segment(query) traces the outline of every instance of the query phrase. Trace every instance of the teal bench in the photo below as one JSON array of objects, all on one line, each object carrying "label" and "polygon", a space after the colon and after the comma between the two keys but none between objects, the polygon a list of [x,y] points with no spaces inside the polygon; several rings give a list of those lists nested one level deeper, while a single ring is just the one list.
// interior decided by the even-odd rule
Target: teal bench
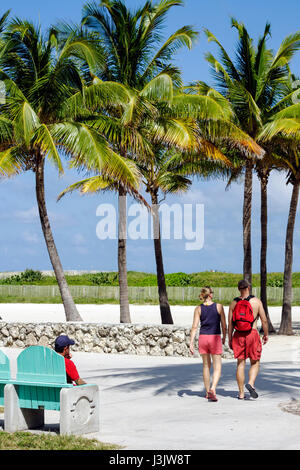
[{"label": "teal bench", "polygon": [[90,384],[76,386],[67,383],[64,357],[53,350],[43,346],[31,346],[22,351],[17,358],[17,371],[15,380],[11,378],[9,358],[0,350],[0,404],[4,405],[4,426],[6,431],[12,432],[44,426],[44,410],[60,411],[60,434],[85,434],[99,431],[99,395],[98,385]]},{"label": "teal bench", "polygon": [[11,377],[10,368],[10,363],[8,358],[0,349],[0,406],[4,406],[4,388],[7,383],[9,383]]}]

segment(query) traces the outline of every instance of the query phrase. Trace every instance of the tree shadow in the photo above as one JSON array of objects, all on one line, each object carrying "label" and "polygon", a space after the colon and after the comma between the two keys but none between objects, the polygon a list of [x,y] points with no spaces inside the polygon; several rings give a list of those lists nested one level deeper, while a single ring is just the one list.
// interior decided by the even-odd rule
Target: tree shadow
[{"label": "tree shadow", "polygon": [[[153,367],[119,368],[112,369],[108,372],[99,370],[89,371],[94,374],[90,376],[86,379],[91,382],[93,380],[102,385],[102,390],[121,391],[127,393],[131,391],[148,390],[155,396],[162,394],[173,395],[175,394],[181,398],[185,395],[192,396],[203,396],[202,364],[196,363],[188,364],[167,365],[158,365]],[[260,395],[266,395],[281,394],[293,390],[298,389],[300,394],[300,369],[296,367],[290,362],[272,362],[262,364],[256,382],[256,388],[260,390]],[[236,385],[236,364],[234,360],[230,362],[223,362],[222,369],[222,374],[219,383],[218,394],[225,397],[236,397],[237,393],[237,388],[233,389]],[[248,379],[249,362],[246,366],[246,382]]]},{"label": "tree shadow", "polygon": [[203,397],[205,396],[205,392],[204,388],[202,391],[193,391],[189,389],[182,389],[177,391],[177,395],[180,397],[183,397],[184,395],[193,396]]}]

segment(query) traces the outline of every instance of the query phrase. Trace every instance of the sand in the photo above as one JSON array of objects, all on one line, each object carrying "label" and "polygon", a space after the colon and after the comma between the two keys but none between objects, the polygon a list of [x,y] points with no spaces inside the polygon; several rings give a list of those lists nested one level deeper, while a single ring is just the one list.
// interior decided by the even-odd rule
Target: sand
[{"label": "sand", "polygon": [[[3,321],[12,322],[34,322],[38,323],[49,322],[65,322],[65,316],[64,309],[62,304],[9,304],[0,304],[0,315]],[[103,304],[99,305],[85,304],[79,304],[77,308],[84,322],[115,323],[120,323],[120,307],[116,304]],[[131,305],[130,308],[132,323],[160,324],[161,322],[159,306],[153,305]],[[175,325],[186,326],[191,326],[195,307],[193,306],[171,306],[171,311]],[[281,316],[281,307],[270,307],[269,310],[270,317],[274,327],[279,327]],[[293,307],[292,314],[294,328],[300,327],[300,307]],[[225,307],[226,316],[229,308]]]}]

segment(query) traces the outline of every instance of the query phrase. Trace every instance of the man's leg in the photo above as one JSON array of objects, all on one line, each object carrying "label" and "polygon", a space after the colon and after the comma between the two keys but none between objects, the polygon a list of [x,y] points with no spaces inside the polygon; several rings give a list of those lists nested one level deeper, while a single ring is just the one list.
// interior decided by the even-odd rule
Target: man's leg
[{"label": "man's leg", "polygon": [[262,346],[260,337],[257,330],[252,330],[251,335],[249,335],[248,340],[247,349],[251,364],[249,372],[249,381],[246,387],[250,394],[251,398],[258,398],[258,395],[255,389],[255,381],[257,377],[259,371],[260,365],[260,358]]},{"label": "man's leg", "polygon": [[202,354],[203,368],[203,378],[204,384],[206,391],[207,394],[210,389],[210,377],[211,359],[210,354]]},{"label": "man's leg", "polygon": [[212,355],[213,363],[213,370],[214,368],[212,383],[211,389],[214,393],[216,392],[216,388],[219,381],[221,375],[222,363],[221,355],[214,354]]},{"label": "man's leg", "polygon": [[240,398],[244,398],[244,394],[245,374],[245,366],[246,360],[244,359],[239,359],[238,358],[237,363],[236,377],[239,390],[239,396]]},{"label": "man's leg", "polygon": [[251,367],[250,365],[249,374],[249,382],[248,382],[251,386],[251,387],[255,388],[255,381],[257,377],[259,370],[260,366],[260,362],[261,361],[257,360],[250,359]]}]

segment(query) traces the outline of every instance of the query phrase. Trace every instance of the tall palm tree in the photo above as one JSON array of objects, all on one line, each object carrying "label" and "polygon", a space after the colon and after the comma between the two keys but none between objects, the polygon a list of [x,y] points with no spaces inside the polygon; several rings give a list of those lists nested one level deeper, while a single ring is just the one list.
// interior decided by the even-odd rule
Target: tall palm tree
[{"label": "tall palm tree", "polygon": [[293,335],[292,322],[292,279],[293,257],[293,250],[294,230],[299,197],[300,183],[300,149],[299,145],[300,125],[300,108],[299,103],[288,107],[275,114],[270,122],[266,125],[261,134],[261,138],[267,142],[271,140],[278,139],[281,145],[285,150],[285,154],[282,158],[286,165],[287,173],[287,183],[292,185],[292,191],[286,231],[285,248],[284,275],[283,301],[281,322],[278,334]]},{"label": "tall palm tree", "polygon": [[[260,214],[261,236],[260,259],[260,297],[267,317],[269,333],[275,333],[275,329],[271,321],[268,309],[267,288],[267,257],[268,235],[268,184],[271,172],[275,170],[278,171],[285,167],[284,161],[276,154],[267,153],[262,160],[257,162],[255,166],[255,170],[260,183],[260,201],[261,207]],[[278,149],[279,153],[280,149]]]},{"label": "tall palm tree", "polygon": [[[156,3],[146,0],[143,6],[134,11],[127,7],[124,0],[102,0],[99,5],[94,2],[89,2],[84,6],[82,23],[88,30],[100,35],[102,47],[106,57],[106,66],[99,75],[100,79],[119,82],[137,90],[142,90],[157,75],[166,73],[175,79],[179,80],[179,70],[172,65],[174,53],[179,49],[183,47],[191,48],[197,34],[190,26],[184,26],[171,35],[164,41],[160,32],[172,7],[183,5],[183,0],[160,0]],[[126,190],[120,185],[119,193],[119,222],[123,227],[119,226],[118,257],[120,296],[120,314],[121,322],[130,322],[130,316],[127,281],[126,236]],[[122,156],[127,157],[128,152],[126,146],[122,146],[119,150]],[[163,81],[159,81],[160,90],[163,86]]]},{"label": "tall palm tree", "polygon": [[[255,47],[253,42],[244,24],[232,19],[231,24],[238,32],[239,39],[235,55],[235,60],[231,59],[225,49],[215,36],[209,30],[205,30],[209,41],[217,45],[220,55],[220,62],[210,52],[206,57],[213,69],[213,74],[221,93],[228,98],[231,104],[239,126],[256,141],[263,125],[269,119],[270,113],[275,112],[274,106],[284,97],[286,81],[290,78],[289,63],[300,46],[300,32],[287,36],[282,42],[277,52],[273,53],[267,46],[267,41],[270,35],[270,24],[266,24],[265,31]],[[245,163],[244,201],[243,206],[243,237],[244,259],[243,268],[244,278],[252,283],[251,224],[252,200],[252,185],[254,162],[252,158],[248,158]]]},{"label": "tall palm tree", "polygon": [[85,83],[82,68],[86,69],[99,62],[98,52],[89,38],[80,38],[73,34],[69,35],[63,44],[58,47],[56,32],[52,29],[47,32],[45,36],[30,22],[14,19],[9,25],[4,36],[4,47],[0,59],[0,79],[4,81],[7,92],[6,104],[2,105],[0,119],[2,128],[8,129],[7,136],[1,148],[0,159],[6,166],[13,161],[20,170],[32,170],[35,174],[35,190],[41,224],[49,256],[58,282],[67,321],[77,321],[81,319],[70,293],[55,243],[46,207],[44,180],[44,171],[47,158],[58,169],[59,173],[63,173],[63,165],[59,152],[62,152],[78,165],[84,163],[90,170],[97,168],[108,174],[133,185],[137,184],[137,175],[118,154],[113,151],[100,133],[89,125],[87,121],[89,114],[85,102],[98,95],[111,96],[109,92],[94,86],[87,87]]}]

